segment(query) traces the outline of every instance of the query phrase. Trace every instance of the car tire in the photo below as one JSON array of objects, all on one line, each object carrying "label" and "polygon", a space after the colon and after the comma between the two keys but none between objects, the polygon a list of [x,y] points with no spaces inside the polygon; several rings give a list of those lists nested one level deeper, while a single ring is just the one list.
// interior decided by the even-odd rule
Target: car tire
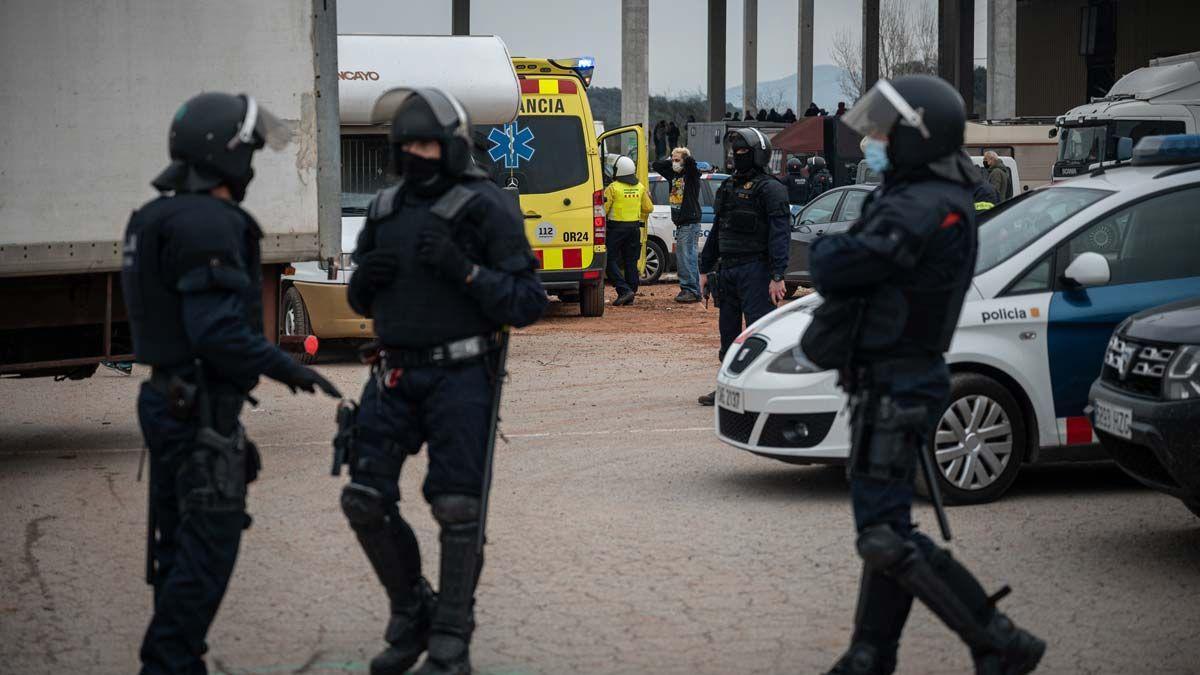
[{"label": "car tire", "polygon": [[[940,417],[932,439],[926,449],[932,458],[940,493],[945,503],[956,505],[979,504],[995,501],[1005,493],[1015,480],[1027,452],[1026,422],[1022,408],[1009,390],[995,379],[976,373],[956,373],[951,376],[950,402]],[[922,478],[918,483],[923,494],[929,494]]]},{"label": "car tire", "polygon": [[667,252],[664,245],[657,238],[652,238],[647,241],[647,250],[644,271],[640,278],[640,284],[650,284],[657,283],[666,269],[668,258]]},{"label": "car tire", "polygon": [[581,316],[588,317],[598,317],[603,316],[605,308],[605,286],[601,281],[593,284],[581,286],[579,299]]},{"label": "car tire", "polygon": [[[306,337],[311,334],[311,324],[307,310],[302,297],[298,290],[293,285],[285,291],[281,312],[280,326],[282,335],[289,336]],[[304,349],[297,351],[290,352],[293,358],[299,362],[306,365],[314,363],[317,359],[315,355],[308,354]]]}]

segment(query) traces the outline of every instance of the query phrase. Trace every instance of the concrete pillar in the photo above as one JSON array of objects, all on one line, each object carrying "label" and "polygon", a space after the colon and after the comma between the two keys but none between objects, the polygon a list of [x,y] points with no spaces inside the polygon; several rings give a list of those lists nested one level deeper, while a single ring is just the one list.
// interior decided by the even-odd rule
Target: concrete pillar
[{"label": "concrete pillar", "polygon": [[814,14],[814,0],[798,0],[799,9],[798,16],[797,65],[797,98],[794,110],[798,116],[802,116],[812,100],[813,92],[813,36]]},{"label": "concrete pillar", "polygon": [[987,118],[992,120],[1016,117],[1016,45],[1017,21],[1016,0],[988,0],[987,9],[987,42],[988,46],[987,59]]},{"label": "concrete pillar", "polygon": [[649,117],[648,64],[648,36],[649,0],[622,0],[621,24],[622,28],[621,94],[621,120],[623,125],[641,124],[647,135],[651,133]]},{"label": "concrete pillar", "polygon": [[708,54],[707,58],[708,74],[707,86],[709,103],[709,121],[719,121],[723,119],[725,112],[726,67],[726,34],[727,12],[726,0],[708,0]]},{"label": "concrete pillar", "polygon": [[862,14],[863,18],[862,39],[862,63],[863,77],[861,94],[865,94],[879,78],[879,41],[880,19],[880,0],[862,0]]},{"label": "concrete pillar", "polygon": [[974,84],[974,40],[974,0],[938,0],[938,75],[953,84],[963,97],[968,113],[973,110]]},{"label": "concrete pillar", "polygon": [[452,35],[470,35],[470,0],[452,0]]},{"label": "concrete pillar", "polygon": [[757,37],[758,15],[758,0],[743,0],[743,97],[742,110],[757,109]]}]

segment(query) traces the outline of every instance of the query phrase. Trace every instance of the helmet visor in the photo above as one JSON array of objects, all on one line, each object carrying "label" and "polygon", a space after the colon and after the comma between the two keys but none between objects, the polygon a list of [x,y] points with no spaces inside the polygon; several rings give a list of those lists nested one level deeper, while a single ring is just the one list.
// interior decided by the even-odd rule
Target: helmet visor
[{"label": "helmet visor", "polygon": [[284,122],[259,105],[253,97],[246,95],[242,95],[247,104],[246,112],[238,131],[228,144],[228,149],[233,150],[241,145],[248,145],[259,149],[265,145],[276,151],[281,150],[291,142],[291,130]]},{"label": "helmet visor", "polygon": [[925,139],[931,137],[923,122],[921,111],[913,108],[891,84],[888,80],[881,79],[842,116],[842,122],[863,136],[888,136],[898,123],[917,129]]}]

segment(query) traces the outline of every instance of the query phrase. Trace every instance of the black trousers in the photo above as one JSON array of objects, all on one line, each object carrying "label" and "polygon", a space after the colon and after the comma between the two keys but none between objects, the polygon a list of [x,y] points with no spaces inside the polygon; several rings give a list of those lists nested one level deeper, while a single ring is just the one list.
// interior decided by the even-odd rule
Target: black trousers
[{"label": "black trousers", "polygon": [[641,251],[640,232],[640,224],[610,220],[607,226],[607,273],[618,293],[636,292],[639,286],[640,278],[637,266]]},{"label": "black trousers", "polygon": [[[158,567],[153,579],[154,611],[140,650],[143,675],[186,673],[190,675],[207,673],[202,657],[207,650],[206,635],[215,617],[233,571],[243,529],[249,524],[243,499],[230,501],[213,500],[210,493],[211,477],[198,456],[193,442],[198,425],[195,420],[180,421],[169,415],[166,397],[148,384],[143,384],[138,401],[139,420],[150,455],[150,507],[157,522],[157,535],[151,548]],[[237,426],[241,400],[224,400],[216,406],[216,430],[227,435]]]}]

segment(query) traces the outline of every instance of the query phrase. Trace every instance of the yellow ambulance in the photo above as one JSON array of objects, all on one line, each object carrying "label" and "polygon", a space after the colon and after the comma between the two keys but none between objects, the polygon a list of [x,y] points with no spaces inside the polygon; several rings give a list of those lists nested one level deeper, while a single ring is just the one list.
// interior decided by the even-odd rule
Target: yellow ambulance
[{"label": "yellow ambulance", "polygon": [[[594,64],[591,58],[553,59],[512,58],[521,88],[520,113],[515,121],[500,125],[480,125],[475,128],[476,138],[490,160],[499,186],[518,190],[527,235],[539,263],[539,275],[547,292],[567,302],[579,302],[582,316],[601,316],[604,311],[604,274],[606,259],[603,193],[617,157],[624,155],[634,159],[639,180],[648,182],[648,162],[644,130],[638,125],[619,127],[597,136],[586,90],[591,80]],[[644,264],[646,229],[642,229],[642,254],[638,269]]]}]

